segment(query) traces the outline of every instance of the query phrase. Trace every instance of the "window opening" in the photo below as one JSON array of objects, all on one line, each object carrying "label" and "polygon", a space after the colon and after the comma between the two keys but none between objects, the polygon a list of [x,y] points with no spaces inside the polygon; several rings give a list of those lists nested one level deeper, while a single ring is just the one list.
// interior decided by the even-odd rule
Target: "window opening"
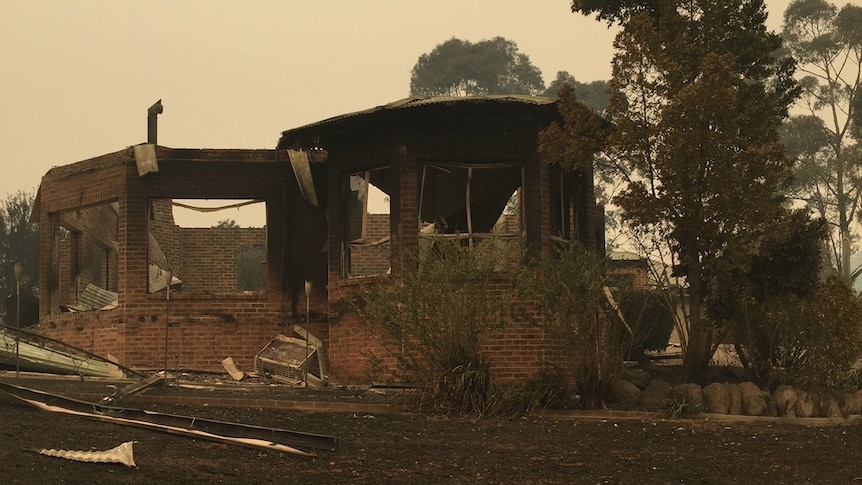
[{"label": "window opening", "polygon": [[420,244],[423,249],[437,242],[449,240],[468,246],[496,259],[498,270],[510,269],[519,263],[524,244],[523,185],[523,169],[519,163],[484,163],[480,164],[428,163],[422,167],[419,214],[420,220]]},{"label": "window opening", "polygon": [[53,242],[50,282],[52,311],[80,312],[114,308],[118,302],[117,276],[118,272],[118,218],[119,206],[117,202],[108,202],[53,214]]},{"label": "window opening", "polygon": [[242,292],[259,292],[266,290],[266,272],[265,268],[266,258],[266,251],[263,245],[256,244],[243,248],[237,255],[237,289]]},{"label": "window opening", "polygon": [[[165,291],[167,268],[172,270],[171,288],[173,292],[182,292],[188,294],[226,294],[265,290],[266,274],[265,256],[266,252],[266,201],[243,199],[184,199],[154,198],[149,201],[148,252],[148,293],[156,293]],[[254,258],[258,264],[251,263]]]},{"label": "window opening", "polygon": [[389,196],[391,188],[391,172],[387,166],[375,169],[351,173],[343,177],[341,191],[344,210],[341,265],[343,278],[352,278],[387,273],[390,267],[390,217]]},{"label": "window opening", "polygon": [[551,238],[558,242],[568,241],[572,239],[574,234],[573,227],[576,215],[575,210],[575,195],[574,178],[573,174],[566,172],[558,167],[553,166],[550,171],[550,190]]}]

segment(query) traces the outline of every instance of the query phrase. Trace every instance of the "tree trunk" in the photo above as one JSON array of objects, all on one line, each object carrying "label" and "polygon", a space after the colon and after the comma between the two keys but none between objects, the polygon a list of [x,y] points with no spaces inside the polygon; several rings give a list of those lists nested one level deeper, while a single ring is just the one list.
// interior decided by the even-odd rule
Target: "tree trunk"
[{"label": "tree trunk", "polygon": [[689,298],[688,299],[689,315],[687,343],[687,349],[683,356],[683,369],[685,377],[688,382],[700,382],[705,375],[712,357],[711,353],[712,347],[712,328],[702,317],[703,302],[702,281],[700,258],[696,251],[690,251],[688,267]]}]

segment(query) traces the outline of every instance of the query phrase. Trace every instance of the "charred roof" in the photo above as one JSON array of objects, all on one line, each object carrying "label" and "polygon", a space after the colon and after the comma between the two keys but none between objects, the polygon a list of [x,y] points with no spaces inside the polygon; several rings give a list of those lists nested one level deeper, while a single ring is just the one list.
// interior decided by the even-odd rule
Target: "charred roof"
[{"label": "charred roof", "polygon": [[540,97],[520,95],[488,95],[484,96],[456,97],[425,96],[408,98],[372,108],[330,118],[283,132],[277,146],[279,150],[289,148],[315,148],[322,141],[336,137],[343,133],[358,129],[367,130],[377,127],[385,129],[395,126],[402,128],[418,127],[424,124],[436,122],[445,123],[455,119],[469,120],[473,123],[508,121],[513,122],[529,121],[538,124],[545,125],[559,118],[555,98]]}]

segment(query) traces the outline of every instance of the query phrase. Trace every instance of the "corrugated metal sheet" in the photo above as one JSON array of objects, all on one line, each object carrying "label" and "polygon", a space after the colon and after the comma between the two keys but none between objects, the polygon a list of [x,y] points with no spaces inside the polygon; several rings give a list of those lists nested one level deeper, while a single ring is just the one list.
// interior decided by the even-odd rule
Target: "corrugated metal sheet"
[{"label": "corrugated metal sheet", "polygon": [[91,284],[87,284],[85,288],[79,293],[76,304],[65,305],[72,311],[88,311],[114,308],[118,300],[118,293],[103,289]]},{"label": "corrugated metal sheet", "polygon": [[[162,268],[155,264],[149,264],[148,271],[148,293],[155,293],[165,289],[167,285],[166,276],[166,271]],[[172,275],[171,282],[172,287],[183,282],[176,276]]]}]

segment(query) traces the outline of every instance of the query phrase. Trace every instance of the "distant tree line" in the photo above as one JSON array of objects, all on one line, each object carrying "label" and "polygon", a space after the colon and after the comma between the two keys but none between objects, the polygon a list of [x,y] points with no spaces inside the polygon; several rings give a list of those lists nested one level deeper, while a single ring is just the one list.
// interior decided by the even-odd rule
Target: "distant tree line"
[{"label": "distant tree line", "polygon": [[4,303],[2,307],[4,318],[4,323],[15,323],[5,321],[5,302],[16,292],[15,264],[20,263],[22,268],[21,279],[22,294],[25,289],[38,295],[39,275],[39,225],[30,221],[35,199],[35,191],[21,191],[8,195],[5,200],[0,201],[0,302]]},{"label": "distant tree line", "polygon": [[420,56],[412,71],[410,85],[411,96],[458,96],[510,94],[549,96],[553,98],[564,84],[569,84],[576,90],[581,101],[597,111],[603,111],[608,102],[607,81],[594,81],[590,83],[581,83],[566,71],[559,71],[554,80],[546,87],[541,71],[531,63],[528,55],[520,52],[515,42],[502,37],[474,42],[453,38],[438,45],[430,52]]}]

